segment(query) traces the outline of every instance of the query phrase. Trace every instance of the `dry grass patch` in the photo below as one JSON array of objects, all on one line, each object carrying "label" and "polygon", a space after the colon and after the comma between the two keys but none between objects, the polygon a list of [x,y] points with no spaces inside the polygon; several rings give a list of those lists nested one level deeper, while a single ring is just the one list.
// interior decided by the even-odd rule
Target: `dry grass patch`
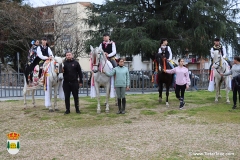
[{"label": "dry grass patch", "polygon": [[[1,102],[0,122],[0,130],[2,134],[0,138],[0,146],[6,146],[7,139],[6,134],[12,131],[20,133],[20,152],[13,156],[8,153],[5,147],[0,148],[0,159],[90,159],[134,159],[149,159],[153,160],[166,159],[172,160],[177,159],[239,159],[240,142],[239,135],[240,109],[231,110],[231,105],[225,104],[223,99],[217,104],[214,103],[214,94],[206,91],[198,92],[186,92],[186,105],[184,110],[178,110],[178,102],[175,97],[174,93],[170,93],[169,103],[170,107],[165,107],[165,102],[158,104],[158,94],[131,95],[127,95],[127,113],[124,115],[117,115],[117,106],[114,105],[114,100],[110,99],[110,114],[104,113],[104,101],[102,97],[102,114],[96,114],[97,104],[96,99],[91,99],[87,97],[80,98],[80,109],[83,114],[76,114],[73,106],[73,99],[71,99],[71,113],[68,115],[64,115],[65,108],[63,101],[58,101],[60,112],[49,113],[43,106],[44,100],[36,100],[37,107],[23,110],[24,106],[22,101],[15,101]],[[216,153],[224,153],[225,155],[219,155]],[[227,153],[232,153],[235,155],[227,155]],[[216,155],[208,155],[211,153]]]}]

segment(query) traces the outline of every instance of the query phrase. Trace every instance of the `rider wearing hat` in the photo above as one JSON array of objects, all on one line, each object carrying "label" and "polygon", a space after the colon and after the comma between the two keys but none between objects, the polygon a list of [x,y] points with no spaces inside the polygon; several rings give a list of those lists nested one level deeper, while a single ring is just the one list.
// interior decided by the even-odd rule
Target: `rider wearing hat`
[{"label": "rider wearing hat", "polygon": [[108,33],[104,33],[103,36],[103,41],[99,46],[99,48],[103,48],[101,49],[105,52],[104,53],[108,58],[111,63],[112,63],[113,67],[117,67],[116,58],[115,60],[116,52],[116,47],[115,42],[114,42],[110,39],[110,35]]},{"label": "rider wearing hat", "polygon": [[[214,56],[214,52],[212,52],[218,50],[222,55],[222,56],[228,63],[231,69],[231,64],[230,63],[227,59],[226,56],[227,58],[226,49],[225,47],[221,45],[220,40],[219,38],[215,38],[214,41],[214,45],[211,49],[210,51],[211,57],[212,58],[215,57]],[[211,63],[209,70],[211,70],[213,64]],[[213,60],[211,58],[211,61]]]}]

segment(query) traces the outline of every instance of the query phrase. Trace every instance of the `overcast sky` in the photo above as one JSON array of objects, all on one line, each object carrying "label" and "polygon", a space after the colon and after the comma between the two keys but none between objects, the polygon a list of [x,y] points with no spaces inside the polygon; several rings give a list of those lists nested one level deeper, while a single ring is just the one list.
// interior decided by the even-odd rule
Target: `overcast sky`
[{"label": "overcast sky", "polygon": [[25,0],[25,2],[30,4],[34,7],[44,6],[48,5],[61,4],[67,3],[78,2],[90,2],[98,4],[102,4],[104,0]]}]

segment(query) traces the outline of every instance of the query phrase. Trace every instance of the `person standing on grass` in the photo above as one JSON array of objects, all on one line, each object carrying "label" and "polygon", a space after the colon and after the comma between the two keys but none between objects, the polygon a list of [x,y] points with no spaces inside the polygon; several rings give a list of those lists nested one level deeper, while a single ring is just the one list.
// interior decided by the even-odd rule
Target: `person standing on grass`
[{"label": "person standing on grass", "polygon": [[164,70],[164,72],[171,74],[176,74],[176,90],[175,88],[176,97],[179,99],[180,103],[179,108],[181,109],[183,108],[185,104],[184,100],[184,96],[185,90],[189,88],[190,83],[189,72],[187,68],[183,66],[184,64],[184,60],[181,58],[178,60],[179,66],[174,68],[170,70]]},{"label": "person standing on grass", "polygon": [[79,95],[78,97],[79,89],[79,85],[82,86],[83,81],[82,79],[83,77],[81,68],[79,62],[73,59],[73,57],[72,53],[68,51],[67,53],[66,51],[66,59],[64,63],[63,72],[64,81],[63,82],[63,89],[65,97],[66,112],[63,114],[69,114],[70,112],[70,96],[71,92],[72,92],[74,99],[76,113],[80,114],[79,105]]},{"label": "person standing on grass", "polygon": [[232,109],[236,109],[237,95],[237,91],[239,95],[239,101],[240,99],[240,87],[235,83],[237,83],[236,79],[238,78],[236,78],[239,74],[240,76],[240,57],[236,56],[234,58],[234,64],[231,69],[228,73],[224,73],[224,74],[222,73],[219,75],[224,76],[232,75],[233,78],[231,84],[232,84],[231,88],[232,86],[233,96],[233,101],[234,105],[233,105]]},{"label": "person standing on grass", "polygon": [[119,58],[119,65],[116,67],[110,72],[109,73],[105,72],[104,72],[107,76],[111,76],[116,75],[115,82],[115,87],[118,100],[118,106],[119,112],[118,110],[117,114],[125,114],[126,101],[125,94],[125,90],[129,90],[130,81],[128,68],[124,66],[124,60],[121,58]]}]

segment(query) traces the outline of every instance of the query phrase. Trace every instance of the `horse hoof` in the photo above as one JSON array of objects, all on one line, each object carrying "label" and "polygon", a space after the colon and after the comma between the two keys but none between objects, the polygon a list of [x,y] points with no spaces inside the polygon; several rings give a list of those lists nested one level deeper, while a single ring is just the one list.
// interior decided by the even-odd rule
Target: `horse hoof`
[{"label": "horse hoof", "polygon": [[109,110],[104,111],[107,113],[109,113]]},{"label": "horse hoof", "polygon": [[166,101],[166,106],[169,107],[169,103],[167,102]]},{"label": "horse hoof", "polygon": [[54,112],[53,109],[49,109],[49,112]]},{"label": "horse hoof", "polygon": [[97,110],[97,113],[100,114],[102,112],[99,110]]},{"label": "horse hoof", "polygon": [[230,101],[225,102],[228,104],[230,104]]},{"label": "horse hoof", "polygon": [[159,102],[162,102],[162,100],[163,99],[159,98]]},{"label": "horse hoof", "polygon": [[55,109],[55,111],[59,111],[59,109]]},{"label": "horse hoof", "polygon": [[218,101],[215,101],[215,103],[218,103]]}]

